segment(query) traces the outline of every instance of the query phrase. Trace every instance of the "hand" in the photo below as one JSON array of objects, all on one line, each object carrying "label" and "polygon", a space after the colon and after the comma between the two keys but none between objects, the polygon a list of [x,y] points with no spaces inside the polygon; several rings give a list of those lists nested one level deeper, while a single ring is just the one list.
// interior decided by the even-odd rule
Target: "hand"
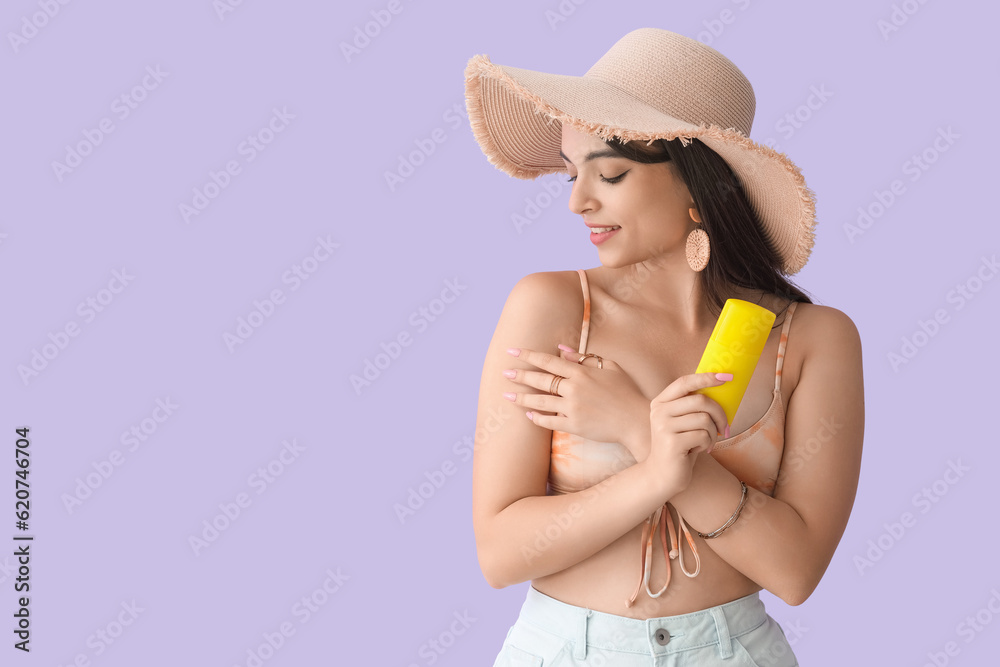
[{"label": "hand", "polygon": [[[631,441],[626,435],[632,433],[637,427],[646,429],[649,417],[649,399],[644,396],[632,378],[613,360],[603,358],[603,367],[598,369],[595,357],[587,357],[581,365],[577,363],[581,353],[563,351],[559,356],[522,348],[517,358],[541,369],[537,371],[517,369],[513,382],[538,389],[545,393],[515,393],[513,403],[530,409],[535,423],[544,428],[562,431],[600,442],[615,442],[628,446],[625,441]],[[555,395],[548,393],[554,375],[562,376]]]},{"label": "hand", "polygon": [[656,473],[657,481],[674,494],[682,491],[690,484],[696,459],[701,452],[711,452],[721,432],[725,432],[728,426],[727,418],[724,410],[718,402],[696,390],[707,387],[722,385],[725,381],[717,378],[715,373],[696,373],[678,377],[659,394],[650,404],[650,419],[651,437],[650,452],[647,462]]}]

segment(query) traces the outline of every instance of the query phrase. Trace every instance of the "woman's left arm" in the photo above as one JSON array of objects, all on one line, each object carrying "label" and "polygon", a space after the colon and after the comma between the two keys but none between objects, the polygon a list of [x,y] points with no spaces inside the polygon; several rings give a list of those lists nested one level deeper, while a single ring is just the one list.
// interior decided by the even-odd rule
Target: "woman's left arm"
[{"label": "woman's left arm", "polygon": [[[736,569],[792,606],[801,604],[812,594],[825,572],[844,533],[855,499],[860,472],[864,426],[864,402],[862,352],[859,332],[849,317],[837,309],[826,307],[814,309],[811,325],[796,338],[802,344],[807,345],[799,379],[786,408],[784,450],[773,498],[748,486],[748,496],[739,520],[716,538],[701,541]],[[707,533],[720,527],[733,515],[743,493],[739,480],[709,454],[700,454],[689,487],[669,500],[692,528]]]}]

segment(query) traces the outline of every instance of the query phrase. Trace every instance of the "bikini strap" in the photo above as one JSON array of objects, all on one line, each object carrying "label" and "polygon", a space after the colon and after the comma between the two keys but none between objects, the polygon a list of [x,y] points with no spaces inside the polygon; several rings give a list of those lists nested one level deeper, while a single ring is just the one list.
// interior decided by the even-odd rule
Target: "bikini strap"
[{"label": "bikini strap", "polygon": [[787,308],[779,342],[776,365],[774,392],[776,393],[780,391],[780,386],[786,345],[793,315],[798,302],[792,301]]},{"label": "bikini strap", "polygon": [[586,353],[586,349],[589,333],[591,305],[590,300],[588,280],[584,269],[578,269],[582,287],[584,299],[584,310],[581,333],[579,352],[581,354]]}]

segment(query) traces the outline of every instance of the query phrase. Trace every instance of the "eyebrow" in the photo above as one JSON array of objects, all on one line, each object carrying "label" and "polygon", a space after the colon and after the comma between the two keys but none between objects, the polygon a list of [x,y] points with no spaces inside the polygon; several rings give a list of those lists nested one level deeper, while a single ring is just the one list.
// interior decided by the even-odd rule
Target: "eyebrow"
[{"label": "eyebrow", "polygon": [[[612,149],[609,148],[605,149],[597,150],[589,152],[584,158],[584,163],[598,158],[607,157],[625,157]],[[573,164],[565,154],[560,149],[559,154],[567,163]]]}]

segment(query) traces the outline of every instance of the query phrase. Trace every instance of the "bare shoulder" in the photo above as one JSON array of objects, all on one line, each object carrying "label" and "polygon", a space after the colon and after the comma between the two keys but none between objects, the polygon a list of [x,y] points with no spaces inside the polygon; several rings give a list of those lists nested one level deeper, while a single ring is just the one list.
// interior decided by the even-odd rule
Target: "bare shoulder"
[{"label": "bare shoulder", "polygon": [[861,341],[859,332],[854,322],[848,315],[834,307],[804,302],[798,302],[791,327],[796,329],[796,339],[802,343],[800,347],[814,352],[832,345],[838,348],[856,348],[860,354]]},{"label": "bare shoulder", "polygon": [[[578,345],[584,312],[584,301],[580,276],[576,270],[562,271],[538,272],[526,275],[515,284],[509,295],[501,317],[505,329],[518,332],[525,339],[521,346],[543,345],[554,347],[560,342],[569,345]],[[542,350],[558,354],[557,350]]]},{"label": "bare shoulder", "polygon": [[817,371],[831,364],[839,366],[841,370],[860,379],[863,373],[862,346],[859,331],[851,318],[839,309],[824,305],[800,302],[796,306],[793,320],[790,326],[786,360],[789,396],[794,395],[803,376],[809,374],[809,369]]},{"label": "bare shoulder", "polygon": [[516,296],[531,305],[546,307],[553,305],[557,306],[574,300],[582,303],[582,289],[578,271],[573,270],[537,272],[526,275],[517,282],[511,292],[511,296]]}]

